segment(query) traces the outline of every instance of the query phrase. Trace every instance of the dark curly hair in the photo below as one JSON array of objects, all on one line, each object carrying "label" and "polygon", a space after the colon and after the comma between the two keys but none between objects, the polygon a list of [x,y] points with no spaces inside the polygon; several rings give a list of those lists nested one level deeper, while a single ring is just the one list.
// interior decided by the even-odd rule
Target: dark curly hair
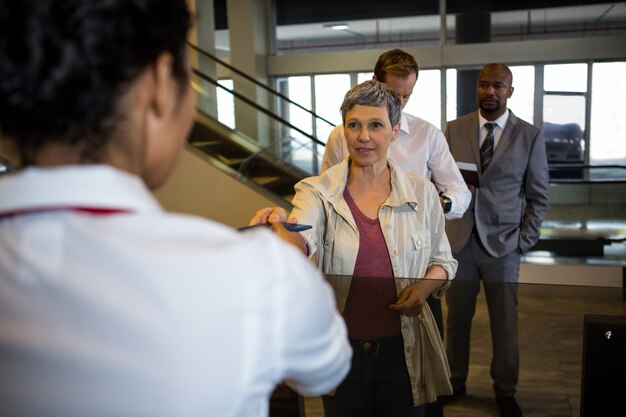
[{"label": "dark curly hair", "polygon": [[117,105],[130,83],[163,52],[169,52],[174,56],[172,72],[182,87],[189,80],[185,65],[186,36],[190,25],[190,14],[185,0],[0,0],[0,130],[14,141],[23,164],[29,164],[38,151],[50,141],[80,146],[86,161],[98,161],[99,155],[121,117]]}]

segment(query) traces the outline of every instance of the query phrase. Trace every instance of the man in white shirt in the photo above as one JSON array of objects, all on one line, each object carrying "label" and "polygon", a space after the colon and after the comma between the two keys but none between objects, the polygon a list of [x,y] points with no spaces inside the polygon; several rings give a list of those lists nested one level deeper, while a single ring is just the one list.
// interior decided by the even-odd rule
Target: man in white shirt
[{"label": "man in white shirt", "polygon": [[[402,111],[401,122],[401,130],[397,140],[389,146],[388,157],[406,171],[431,179],[440,193],[440,198],[446,219],[456,219],[462,217],[470,202],[471,195],[450,152],[443,133],[431,123]],[[419,70],[418,64],[412,55],[400,49],[394,49],[381,54],[375,66],[373,78],[386,84],[399,94],[403,110],[411,96],[416,83]],[[333,129],[328,138],[322,162],[322,172],[349,156],[343,131],[343,126],[339,125]]]}]

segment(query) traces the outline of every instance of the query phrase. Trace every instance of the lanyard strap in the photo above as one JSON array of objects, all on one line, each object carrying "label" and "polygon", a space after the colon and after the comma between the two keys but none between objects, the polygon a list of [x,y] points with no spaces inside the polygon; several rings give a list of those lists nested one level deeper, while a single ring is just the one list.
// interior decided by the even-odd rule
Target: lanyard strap
[{"label": "lanyard strap", "polygon": [[117,214],[128,214],[132,212],[130,209],[126,209],[102,207],[76,206],[56,206],[54,207],[46,207],[27,209],[16,210],[7,212],[0,212],[0,219],[36,213],[52,212],[57,211],[63,211],[78,212],[96,216],[105,216]]}]

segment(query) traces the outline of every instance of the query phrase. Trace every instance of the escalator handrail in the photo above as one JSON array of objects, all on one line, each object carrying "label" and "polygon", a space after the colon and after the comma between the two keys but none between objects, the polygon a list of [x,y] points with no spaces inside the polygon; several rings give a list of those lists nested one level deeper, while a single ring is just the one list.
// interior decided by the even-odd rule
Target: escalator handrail
[{"label": "escalator handrail", "polygon": [[240,100],[253,107],[257,110],[280,122],[290,128],[296,131],[309,139],[318,145],[325,146],[325,143],[284,119],[283,119],[264,107],[260,106],[254,101],[235,91],[229,89],[221,84],[215,79],[194,68],[193,72],[199,77],[230,93]]},{"label": "escalator handrail", "polygon": [[293,101],[288,97],[274,90],[270,87],[264,84],[233,66],[218,58],[212,54],[204,50],[193,44],[188,42],[189,46],[196,51],[225,67],[260,87],[308,113],[314,117],[328,124],[330,126],[334,128],[335,124],[320,116],[299,104]]}]

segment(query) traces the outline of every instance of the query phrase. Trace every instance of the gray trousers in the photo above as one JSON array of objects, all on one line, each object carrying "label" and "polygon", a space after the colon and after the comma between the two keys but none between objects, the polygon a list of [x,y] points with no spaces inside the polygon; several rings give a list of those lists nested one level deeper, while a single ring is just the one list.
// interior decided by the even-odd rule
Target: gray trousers
[{"label": "gray trousers", "polygon": [[451,381],[453,388],[457,390],[464,386],[467,380],[469,368],[471,326],[476,306],[476,300],[480,290],[480,283],[482,280],[489,314],[493,354],[490,369],[490,374],[493,381],[493,390],[497,396],[511,396],[515,395],[519,374],[519,351],[517,306],[518,302],[517,289],[519,274],[520,256],[517,250],[500,258],[495,258],[487,253],[480,242],[477,235],[473,233],[464,248],[458,253],[454,255],[458,262],[457,274],[446,294],[447,311],[446,332],[446,350],[451,370]]}]

